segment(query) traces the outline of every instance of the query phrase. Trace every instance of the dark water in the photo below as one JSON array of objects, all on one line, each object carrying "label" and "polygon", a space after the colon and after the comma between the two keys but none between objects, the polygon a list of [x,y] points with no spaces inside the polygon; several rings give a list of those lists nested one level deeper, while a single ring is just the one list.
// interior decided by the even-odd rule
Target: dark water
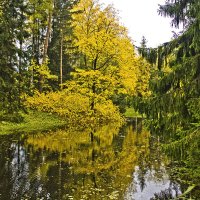
[{"label": "dark water", "polygon": [[169,188],[173,188],[173,192],[181,193],[179,187],[170,181],[167,173],[166,166],[168,162],[167,158],[161,154],[159,147],[155,139],[150,138],[149,132],[141,129],[141,123],[136,129],[135,122],[121,128],[116,125],[111,125],[79,131],[74,129],[60,130],[55,132],[31,134],[21,134],[9,136],[0,136],[0,199],[4,200],[15,199],[25,200],[26,199],[43,199],[90,200],[115,199],[120,200],[124,199],[129,200],[147,200],[155,195],[153,194]]}]

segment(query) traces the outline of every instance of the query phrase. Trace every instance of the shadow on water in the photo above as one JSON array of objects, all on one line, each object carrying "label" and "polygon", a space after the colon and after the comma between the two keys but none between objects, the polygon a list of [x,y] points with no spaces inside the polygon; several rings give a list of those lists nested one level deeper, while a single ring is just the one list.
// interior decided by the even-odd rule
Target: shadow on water
[{"label": "shadow on water", "polygon": [[[142,119],[137,119],[129,122],[126,126],[121,127],[116,124],[108,125],[96,128],[90,128],[80,131],[75,129],[59,130],[47,133],[27,134],[21,134],[13,136],[0,136],[0,199],[54,199],[73,199],[77,200],[84,199],[96,200],[109,199],[124,199],[147,200],[153,197],[154,193],[159,192],[175,185],[169,179],[165,166],[168,161],[166,157],[162,155],[155,141],[152,141],[149,132],[142,128]],[[180,193],[179,187],[177,192]]]}]

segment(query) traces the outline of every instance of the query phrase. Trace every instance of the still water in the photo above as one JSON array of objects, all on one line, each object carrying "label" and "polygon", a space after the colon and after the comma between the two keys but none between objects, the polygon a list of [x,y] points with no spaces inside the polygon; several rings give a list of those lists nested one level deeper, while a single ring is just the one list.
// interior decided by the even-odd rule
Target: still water
[{"label": "still water", "polygon": [[68,129],[45,133],[27,134],[18,134],[10,136],[0,136],[0,200],[18,199],[22,200],[29,199],[76,200],[108,200],[112,199],[121,200],[149,200],[157,193],[168,188],[172,188],[174,193],[180,193],[179,186],[170,181],[167,171],[168,160],[161,152],[156,139],[151,137],[149,132],[142,128],[141,121],[136,128],[135,122],[122,127],[113,124],[96,128],[89,128],[85,130]]}]

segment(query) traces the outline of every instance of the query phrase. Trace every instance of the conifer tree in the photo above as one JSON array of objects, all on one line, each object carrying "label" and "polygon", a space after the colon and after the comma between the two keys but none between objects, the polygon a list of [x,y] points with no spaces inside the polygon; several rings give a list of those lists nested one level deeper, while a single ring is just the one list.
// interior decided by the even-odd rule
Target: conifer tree
[{"label": "conifer tree", "polygon": [[[177,37],[171,41],[160,46],[156,50],[156,56],[152,60],[152,64],[157,67],[152,75],[150,84],[151,92],[151,96],[140,102],[140,111],[145,112],[150,123],[151,130],[162,135],[164,137],[168,137],[167,145],[165,145],[165,149],[168,150],[177,160],[177,152],[178,154],[178,159],[182,159],[184,163],[184,172],[177,175],[184,177],[186,172],[187,182],[194,184],[199,184],[199,182],[194,174],[199,174],[199,167],[197,163],[200,158],[200,153],[199,149],[200,143],[199,131],[200,123],[200,70],[200,17],[199,13],[200,7],[199,1],[187,0],[168,0],[165,5],[160,5],[159,13],[164,16],[168,16],[172,18],[172,25],[176,27],[181,25],[184,26],[183,32]],[[150,57],[152,50],[146,57]]]},{"label": "conifer tree", "polygon": [[2,109],[8,112],[15,112],[20,108],[21,104],[20,99],[20,95],[24,85],[22,77],[24,72],[27,58],[24,48],[26,48],[24,42],[28,36],[28,32],[26,30],[26,24],[25,19],[26,21],[25,15],[27,11],[26,9],[26,5],[24,1],[19,1],[5,0],[1,1],[0,28],[0,44],[1,48],[0,53],[0,75],[1,73],[0,80],[1,82],[0,87],[1,97],[0,95]]},{"label": "conifer tree", "polygon": [[[72,21],[71,16],[71,10],[72,8],[76,3],[78,1],[74,0],[67,1],[61,0],[55,0],[54,3],[54,10],[52,18],[52,30],[51,39],[49,45],[48,53],[49,57],[49,67],[53,74],[59,76],[59,84],[61,84],[65,82],[70,77],[69,74],[71,70],[71,65],[69,57],[66,52],[69,47],[71,43],[70,38],[72,34],[71,21]],[[52,82],[56,87],[59,85]]]},{"label": "conifer tree", "polygon": [[[152,80],[150,85],[153,92],[151,97],[148,101],[146,109],[146,112],[149,117],[155,119],[154,121],[157,125],[153,124],[152,128],[156,127],[162,131],[165,130],[171,131],[184,130],[188,128],[189,124],[195,120],[192,113],[194,112],[194,105],[192,102],[199,97],[200,92],[199,88],[200,72],[199,68],[200,64],[199,39],[199,12],[197,8],[199,8],[199,1],[181,0],[183,1],[167,1],[165,5],[160,5],[159,13],[162,15],[172,17],[172,25],[178,27],[182,22],[184,26],[184,31],[180,36],[169,42],[157,48],[157,54],[153,61],[157,66]],[[151,50],[147,56],[151,55]],[[193,106],[189,105],[193,104]]]}]

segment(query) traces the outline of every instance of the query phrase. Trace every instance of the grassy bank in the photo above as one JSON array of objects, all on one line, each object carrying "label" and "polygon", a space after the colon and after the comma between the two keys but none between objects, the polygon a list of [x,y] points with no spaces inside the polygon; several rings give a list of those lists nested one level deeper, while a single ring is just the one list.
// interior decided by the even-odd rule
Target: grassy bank
[{"label": "grassy bank", "polygon": [[9,134],[19,132],[25,132],[27,133],[41,131],[45,131],[62,127],[66,124],[66,121],[58,116],[46,113],[40,112],[36,111],[38,112],[30,112],[27,114],[23,114],[23,118],[24,118],[23,122],[19,123],[16,123],[4,121],[0,121],[0,135],[3,134]]},{"label": "grassy bank", "polygon": [[[62,127],[66,125],[66,121],[63,119],[54,114],[50,114],[42,112],[34,111],[35,112],[32,111],[27,114],[22,114],[22,116],[24,119],[22,122],[18,123],[11,122],[4,120],[5,121],[0,121],[0,135],[5,134],[9,134],[13,133],[22,132],[28,133],[33,132],[46,131]],[[125,113],[125,117],[130,118],[138,117],[142,117],[139,113],[135,112],[136,111],[132,108],[127,108]]]},{"label": "grassy bank", "polygon": [[124,113],[125,117],[130,118],[134,118],[138,117],[138,118],[142,117],[142,115],[135,111],[134,108],[126,108],[126,112]]}]

